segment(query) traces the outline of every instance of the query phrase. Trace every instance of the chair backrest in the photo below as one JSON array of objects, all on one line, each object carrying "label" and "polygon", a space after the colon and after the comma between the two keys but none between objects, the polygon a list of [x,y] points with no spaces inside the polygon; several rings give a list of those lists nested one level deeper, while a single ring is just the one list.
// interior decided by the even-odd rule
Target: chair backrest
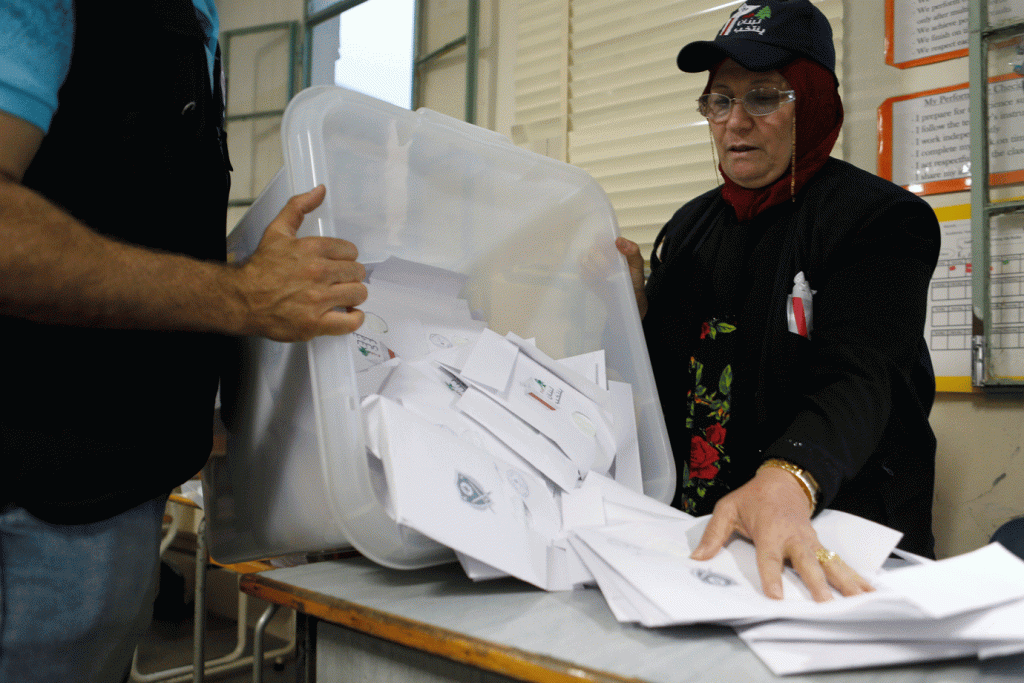
[{"label": "chair backrest", "polygon": [[1011,552],[1024,560],[1024,517],[1020,517],[1009,521],[1003,524],[992,536],[991,541],[1000,543]]}]

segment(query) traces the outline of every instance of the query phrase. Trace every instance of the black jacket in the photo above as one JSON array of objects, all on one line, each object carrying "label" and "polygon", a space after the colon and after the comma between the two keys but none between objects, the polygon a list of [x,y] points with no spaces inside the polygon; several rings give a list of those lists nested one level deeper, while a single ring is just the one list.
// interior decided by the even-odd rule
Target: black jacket
[{"label": "black jacket", "polygon": [[[59,103],[53,122],[23,181],[90,227],[122,241],[208,260],[224,260],[228,167],[223,135],[223,97],[211,88],[203,34],[191,0],[76,2],[74,47],[69,73],[59,92]],[[218,339],[210,335],[89,329],[0,318],[8,358],[0,423],[5,474],[0,489],[0,505],[14,502],[49,522],[87,522],[106,518],[168,491],[200,470],[211,450],[214,400],[218,381]]]},{"label": "black jacket", "polygon": [[[900,547],[932,557],[931,509],[934,484],[935,439],[927,420],[935,392],[931,362],[923,337],[928,286],[939,252],[939,227],[932,209],[923,200],[891,183],[842,161],[830,159],[792,201],[769,208],[750,222],[764,232],[748,263],[749,282],[737,320],[743,336],[737,361],[755,379],[748,387],[746,424],[753,424],[750,471],[770,457],[784,458],[810,471],[821,487],[820,505],[853,513],[905,532]],[[738,226],[735,214],[716,188],[684,205],[664,228],[647,287],[649,308],[643,324],[676,459],[688,457],[690,435],[682,419],[691,349],[700,320],[691,299],[694,252],[711,229]],[[802,270],[814,291],[811,339],[787,331],[786,304],[796,274]]]}]

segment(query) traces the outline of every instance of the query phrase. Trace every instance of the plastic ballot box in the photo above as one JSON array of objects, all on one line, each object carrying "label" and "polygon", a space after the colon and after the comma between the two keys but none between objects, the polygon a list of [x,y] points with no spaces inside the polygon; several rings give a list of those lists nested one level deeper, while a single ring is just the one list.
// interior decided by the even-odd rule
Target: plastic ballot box
[{"label": "plastic ballot box", "polygon": [[[630,383],[633,392],[644,494],[668,503],[675,488],[675,471],[626,263],[613,246],[619,228],[602,188],[582,170],[517,147],[498,134],[425,109],[412,112],[340,87],[313,87],[298,94],[288,106],[281,125],[285,166],[228,236],[232,258],[243,260],[256,249],[264,229],[291,196],[322,183],[328,188],[323,204],[305,218],[299,234],[346,238],[359,247],[359,261],[372,266],[394,256],[466,275],[462,294],[474,316],[500,335],[512,331],[556,359],[604,349],[609,379]],[[393,521],[386,512],[387,486],[378,461],[367,452],[353,357],[353,334],[288,344],[253,338],[238,341],[238,356],[222,382],[222,413],[229,432],[227,456],[211,459],[202,477],[212,555],[222,563],[351,546],[381,565],[412,569],[455,559],[450,550]]]}]

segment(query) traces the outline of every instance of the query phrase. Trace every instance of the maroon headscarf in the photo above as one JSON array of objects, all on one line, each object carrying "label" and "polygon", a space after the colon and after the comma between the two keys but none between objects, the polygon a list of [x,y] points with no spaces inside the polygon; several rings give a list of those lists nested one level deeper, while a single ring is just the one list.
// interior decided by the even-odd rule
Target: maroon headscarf
[{"label": "maroon headscarf", "polygon": [[[746,221],[771,207],[790,199],[826,162],[837,139],[844,119],[844,113],[835,77],[826,68],[806,58],[798,58],[779,69],[796,94],[796,144],[795,189],[791,189],[793,168],[789,168],[781,177],[765,187],[750,189],[739,186],[725,175],[719,163],[719,168],[724,180],[723,197],[735,210],[739,220]],[[709,72],[707,92],[718,67]]]}]

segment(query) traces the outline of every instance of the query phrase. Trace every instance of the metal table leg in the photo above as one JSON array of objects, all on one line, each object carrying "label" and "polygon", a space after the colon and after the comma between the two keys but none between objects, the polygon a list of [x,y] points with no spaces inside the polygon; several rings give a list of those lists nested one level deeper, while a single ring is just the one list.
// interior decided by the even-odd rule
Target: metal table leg
[{"label": "metal table leg", "polygon": [[297,655],[296,678],[297,683],[316,683],[316,634],[318,618],[297,612],[296,617],[297,641]]}]

